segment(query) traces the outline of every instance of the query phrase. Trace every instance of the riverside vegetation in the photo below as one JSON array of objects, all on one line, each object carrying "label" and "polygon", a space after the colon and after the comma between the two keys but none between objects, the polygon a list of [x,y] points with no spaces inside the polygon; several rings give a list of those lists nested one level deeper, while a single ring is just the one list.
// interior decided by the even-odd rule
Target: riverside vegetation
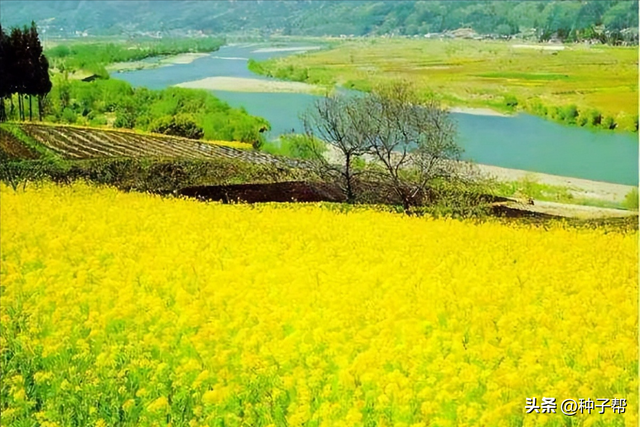
[{"label": "riverside vegetation", "polygon": [[486,107],[506,113],[523,111],[572,125],[637,132],[638,128],[638,74],[637,70],[638,52],[635,47],[589,46],[574,44],[564,45],[564,50],[546,50],[545,44],[532,48],[523,48],[513,42],[501,42],[462,40],[431,40],[385,39],[378,38],[369,40],[337,41],[327,50],[267,60],[262,62],[249,61],[251,71],[268,76],[326,86],[331,88],[336,85],[351,89],[369,91],[378,84],[389,79],[406,79],[414,83],[423,97],[436,96],[449,106]]}]

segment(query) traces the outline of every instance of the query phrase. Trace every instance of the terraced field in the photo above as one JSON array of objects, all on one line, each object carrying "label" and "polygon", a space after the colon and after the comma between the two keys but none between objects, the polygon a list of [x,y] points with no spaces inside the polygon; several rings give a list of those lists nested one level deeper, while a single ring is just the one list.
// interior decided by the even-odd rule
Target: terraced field
[{"label": "terraced field", "polygon": [[131,157],[135,158],[148,157],[197,159],[202,158],[217,158],[221,157],[239,159],[260,164],[271,164],[281,161],[279,158],[263,153],[211,143],[171,136],[147,134],[139,134],[130,132],[98,129],[91,129],[67,126],[56,126],[33,124],[22,124],[21,129],[36,141],[52,150],[62,157],[69,160],[104,158],[109,157]]}]

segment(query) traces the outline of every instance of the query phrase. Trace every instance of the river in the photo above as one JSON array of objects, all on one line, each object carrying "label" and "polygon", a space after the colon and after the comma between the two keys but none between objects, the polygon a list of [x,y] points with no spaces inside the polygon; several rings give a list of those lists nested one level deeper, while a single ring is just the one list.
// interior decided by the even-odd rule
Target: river
[{"label": "river", "polygon": [[[458,126],[458,141],[465,151],[462,158],[490,165],[572,177],[630,185],[638,185],[638,138],[636,134],[587,129],[563,125],[527,114],[520,114],[510,117],[451,113]],[[128,81],[133,85],[159,89],[178,84],[211,77],[229,77],[274,80],[256,75],[247,69],[248,58],[260,60],[297,53],[300,51],[266,49],[264,44],[225,45],[218,51],[187,64],[178,64],[157,68],[116,73],[112,77]],[[283,133],[303,131],[298,115],[311,106],[317,96],[303,93],[271,93],[227,91],[215,90],[214,94],[235,107],[244,107],[250,114],[266,118],[273,125],[269,137],[274,138]],[[303,48],[292,44],[286,46]]]}]

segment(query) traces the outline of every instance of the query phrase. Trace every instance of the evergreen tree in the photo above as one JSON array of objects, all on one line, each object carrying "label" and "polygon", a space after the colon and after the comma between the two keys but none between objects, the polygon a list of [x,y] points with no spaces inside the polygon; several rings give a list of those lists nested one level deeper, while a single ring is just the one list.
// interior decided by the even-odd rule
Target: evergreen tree
[{"label": "evergreen tree", "polygon": [[11,105],[10,117],[14,115],[13,95],[17,93],[18,105],[18,116],[20,120],[25,120],[25,95],[29,97],[29,120],[33,119],[32,96],[38,96],[38,104],[39,116],[41,120],[43,113],[42,109],[44,96],[51,91],[52,86],[49,74],[49,66],[47,58],[43,55],[43,49],[39,39],[36,24],[32,22],[31,27],[13,28],[9,36],[0,28],[0,121],[6,120],[7,116],[4,102],[4,98],[9,98]]},{"label": "evergreen tree", "polygon": [[29,77],[26,93],[29,95],[30,121],[32,118],[31,96],[38,96],[38,107],[40,120],[42,120],[42,111],[43,99],[46,94],[50,92],[52,86],[48,72],[49,66],[48,61],[44,55],[42,46],[40,42],[35,22],[32,21],[31,27],[28,34],[28,41],[29,71],[28,75]]},{"label": "evergreen tree", "polygon": [[24,32],[19,28],[13,28],[9,40],[11,47],[10,51],[11,55],[9,58],[8,65],[12,78],[10,79],[9,86],[10,94],[18,94],[18,111],[20,120],[24,120],[23,96],[26,92],[27,88],[28,72],[30,65],[28,55],[28,48]]},{"label": "evergreen tree", "polygon": [[9,87],[9,78],[8,57],[7,57],[9,46],[9,40],[1,25],[0,26],[0,122],[6,121],[5,98],[10,96]]}]

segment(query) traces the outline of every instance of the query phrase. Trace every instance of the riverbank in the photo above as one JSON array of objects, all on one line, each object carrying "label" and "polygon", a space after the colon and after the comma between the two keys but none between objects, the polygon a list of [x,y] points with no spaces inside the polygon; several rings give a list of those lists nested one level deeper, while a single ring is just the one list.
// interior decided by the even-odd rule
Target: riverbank
[{"label": "riverbank", "polygon": [[564,187],[577,199],[588,199],[599,200],[605,202],[622,203],[627,195],[635,188],[629,185],[618,184],[542,173],[501,167],[483,164],[477,164],[476,166],[480,174],[486,177],[491,177],[500,182],[508,182],[527,181],[551,186]]},{"label": "riverbank", "polygon": [[[583,202],[587,204],[620,205],[625,201],[625,197],[635,188],[634,186],[572,177],[549,174],[517,169],[507,168],[485,164],[463,162],[463,166],[469,167],[474,176],[493,180],[497,183],[510,183],[536,185],[548,186],[550,190],[564,193],[573,199],[576,204]],[[329,144],[325,156],[329,162],[338,164],[343,162],[340,152]],[[375,162],[374,157],[366,156],[365,161],[370,162]]]},{"label": "riverbank", "polygon": [[109,73],[118,73],[122,72],[157,68],[181,64],[189,64],[198,59],[211,55],[211,53],[183,53],[180,54],[155,58],[146,60],[122,62],[113,63],[105,67]]}]

